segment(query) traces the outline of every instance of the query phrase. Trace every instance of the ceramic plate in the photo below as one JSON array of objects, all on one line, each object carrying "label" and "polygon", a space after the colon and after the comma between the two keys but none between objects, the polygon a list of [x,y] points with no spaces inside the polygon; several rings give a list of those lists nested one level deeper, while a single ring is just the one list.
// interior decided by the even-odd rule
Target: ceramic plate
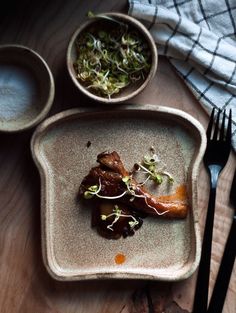
[{"label": "ceramic plate", "polygon": [[[173,281],[184,279],[190,276],[198,266],[200,254],[200,235],[198,227],[197,204],[197,182],[199,165],[203,155],[206,143],[204,130],[198,121],[182,111],[170,108],[148,105],[144,106],[128,106],[124,109],[118,109],[96,112],[82,112],[78,109],[73,109],[60,113],[45,120],[35,131],[31,144],[33,156],[41,175],[41,189],[42,245],[44,261],[49,272],[56,280],[80,280],[100,278],[113,278],[146,279]],[[83,178],[96,163],[96,155],[104,151],[117,151],[127,169],[131,169],[134,163],[140,162],[147,153],[152,146],[165,163],[169,172],[174,176],[174,184],[170,186],[165,182],[155,189],[155,193],[159,196],[176,194],[176,190],[182,186],[186,186],[189,204],[189,210],[187,218],[181,220],[152,217],[145,218],[143,225],[132,237],[109,240],[101,237],[91,225],[91,207],[77,200],[78,188]]]}]

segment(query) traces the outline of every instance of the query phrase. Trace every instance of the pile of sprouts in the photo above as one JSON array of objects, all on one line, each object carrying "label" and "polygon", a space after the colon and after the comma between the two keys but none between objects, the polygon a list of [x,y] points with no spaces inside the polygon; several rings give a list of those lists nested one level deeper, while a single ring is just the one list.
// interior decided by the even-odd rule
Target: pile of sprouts
[{"label": "pile of sprouts", "polygon": [[74,67],[77,79],[81,82],[86,89],[99,96],[109,98],[116,94],[129,85],[140,81],[144,81],[147,76],[150,69],[151,61],[151,54],[148,45],[140,34],[134,29],[127,24],[108,16],[98,15],[102,20],[106,20],[106,23],[100,23],[100,27],[96,26],[92,26],[77,37],[76,43],[77,58],[74,63]]}]

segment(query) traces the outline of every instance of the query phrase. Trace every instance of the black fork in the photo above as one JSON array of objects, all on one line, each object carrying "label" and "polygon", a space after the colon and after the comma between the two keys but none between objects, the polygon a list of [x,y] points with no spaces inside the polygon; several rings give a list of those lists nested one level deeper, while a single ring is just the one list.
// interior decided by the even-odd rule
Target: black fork
[{"label": "black fork", "polygon": [[225,124],[226,114],[224,110],[221,127],[219,127],[221,110],[219,110],[216,118],[215,127],[214,126],[214,121],[215,109],[213,109],[211,115],[206,134],[207,134],[207,145],[205,154],[203,160],[210,177],[210,193],[203,238],[201,259],[200,261],[196,286],[193,309],[193,313],[207,313],[208,291],[210,269],[212,239],[214,220],[216,189],[219,175],[226,164],[231,150],[231,135],[232,113],[230,109],[229,118],[226,133],[225,130]]}]

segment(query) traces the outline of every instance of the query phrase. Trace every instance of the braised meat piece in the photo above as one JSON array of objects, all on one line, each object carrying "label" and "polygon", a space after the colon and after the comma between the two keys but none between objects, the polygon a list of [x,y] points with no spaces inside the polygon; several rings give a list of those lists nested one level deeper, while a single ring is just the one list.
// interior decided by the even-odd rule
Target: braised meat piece
[{"label": "braised meat piece", "polygon": [[118,201],[132,208],[133,210],[143,212],[149,215],[156,216],[161,216],[171,218],[185,218],[188,210],[188,206],[186,202],[182,201],[160,201],[157,196],[150,194],[143,186],[139,184],[125,168],[117,152],[111,152],[113,153],[103,152],[97,156],[97,161],[99,162],[99,166],[92,168],[87,176],[83,180],[79,189],[79,196],[83,197],[86,191],[92,186],[99,186],[99,192],[97,192],[97,197],[105,197],[112,201],[115,197],[117,202]]}]

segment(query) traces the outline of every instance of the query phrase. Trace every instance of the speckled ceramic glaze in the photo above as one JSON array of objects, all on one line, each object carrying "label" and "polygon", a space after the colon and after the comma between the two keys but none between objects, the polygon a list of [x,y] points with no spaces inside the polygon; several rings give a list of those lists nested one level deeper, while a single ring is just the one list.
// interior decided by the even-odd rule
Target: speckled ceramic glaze
[{"label": "speckled ceramic glaze", "polygon": [[[197,267],[200,254],[200,235],[198,227],[197,204],[197,181],[199,165],[203,155],[206,143],[204,131],[200,123],[186,113],[175,109],[147,105],[145,106],[128,106],[123,110],[102,111],[98,112],[82,112],[76,109],[65,111],[47,119],[35,131],[31,144],[33,157],[40,171],[42,191],[42,246],[45,265],[52,276],[60,280],[79,280],[101,278],[130,278],[175,281],[189,277]],[[188,199],[190,206],[187,218],[182,220],[153,217],[146,218],[143,225],[133,237],[116,240],[108,240],[98,235],[95,229],[91,228],[91,207],[85,202],[78,201],[77,195],[79,186],[83,178],[96,163],[96,155],[105,150],[118,152],[127,169],[131,169],[133,164],[141,160],[143,156],[147,154],[151,145],[155,148],[161,159],[166,163],[168,170],[176,178],[172,187],[165,183],[151,191],[159,195],[172,194],[177,187],[183,184],[187,185]]]},{"label": "speckled ceramic glaze", "polygon": [[48,113],[52,105],[54,97],[54,80],[51,72],[48,66],[42,57],[33,50],[21,45],[1,45],[0,48],[0,131],[5,132],[15,132],[25,130],[37,125]]}]

